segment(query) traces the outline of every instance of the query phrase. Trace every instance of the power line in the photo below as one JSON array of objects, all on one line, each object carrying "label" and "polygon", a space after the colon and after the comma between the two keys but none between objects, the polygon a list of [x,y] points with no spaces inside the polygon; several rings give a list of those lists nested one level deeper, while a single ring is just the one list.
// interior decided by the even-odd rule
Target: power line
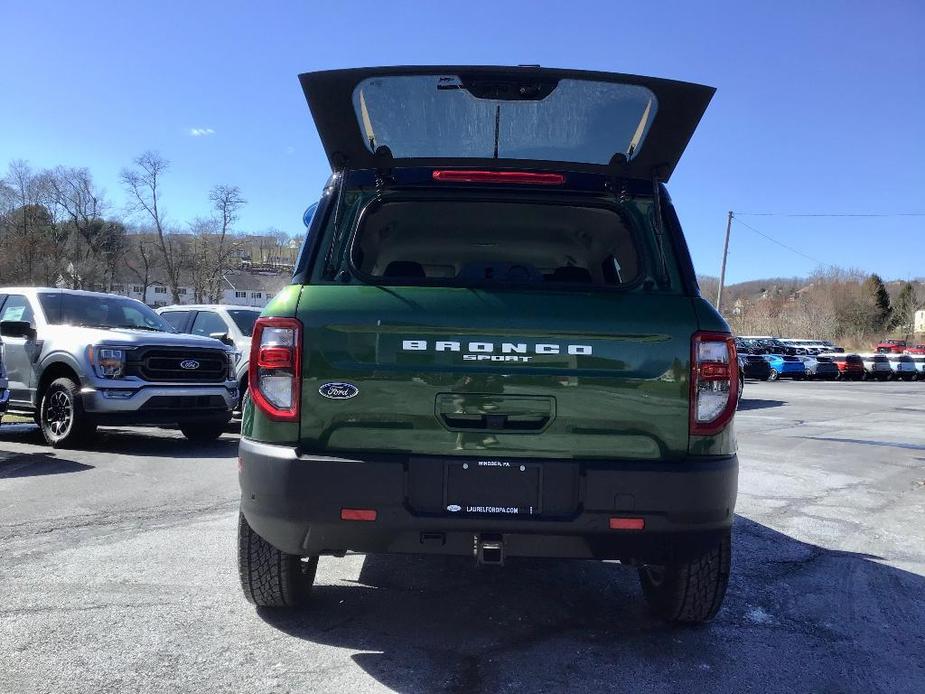
[{"label": "power line", "polygon": [[832,217],[830,218],[845,217],[878,218],[901,217],[925,217],[925,213],[915,212],[883,213],[804,213],[756,212],[734,212],[738,216],[766,216],[789,217]]},{"label": "power line", "polygon": [[792,252],[816,263],[820,265],[824,265],[827,264],[820,260],[802,252],[772,237],[765,233],[742,221],[736,216],[740,213],[735,213],[732,218],[734,222],[747,228],[755,233],[772,242]]}]

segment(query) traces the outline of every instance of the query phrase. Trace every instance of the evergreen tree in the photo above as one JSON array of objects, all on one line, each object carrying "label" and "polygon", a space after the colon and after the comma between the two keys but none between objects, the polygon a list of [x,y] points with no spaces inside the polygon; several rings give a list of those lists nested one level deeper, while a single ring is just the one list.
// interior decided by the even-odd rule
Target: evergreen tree
[{"label": "evergreen tree", "polygon": [[889,294],[882,280],[878,274],[874,273],[869,276],[864,284],[865,291],[867,292],[872,300],[874,310],[872,320],[874,330],[882,330],[887,329],[891,326],[892,310]]},{"label": "evergreen tree", "polygon": [[914,286],[909,282],[905,282],[901,288],[896,300],[895,306],[893,310],[893,327],[898,330],[905,336],[913,331],[914,315],[917,305],[917,299]]}]

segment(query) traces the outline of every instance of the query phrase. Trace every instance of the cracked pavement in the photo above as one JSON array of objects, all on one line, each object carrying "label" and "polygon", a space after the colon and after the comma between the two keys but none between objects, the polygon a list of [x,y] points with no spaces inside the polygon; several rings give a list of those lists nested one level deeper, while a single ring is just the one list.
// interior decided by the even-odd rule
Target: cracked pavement
[{"label": "cracked pavement", "polygon": [[504,568],[477,568],[470,560],[408,557],[321,558],[313,604],[305,612],[258,611],[245,602],[238,589],[234,554],[237,498],[236,435],[227,434],[215,444],[191,445],[174,432],[154,429],[104,430],[95,451],[51,451],[30,425],[2,425],[0,433],[0,692],[106,692],[505,691],[760,692],[925,692],[925,383],[748,383],[737,420],[741,468],[731,583],[724,608],[711,626],[674,629],[647,615],[634,571],[610,563],[511,560]]}]

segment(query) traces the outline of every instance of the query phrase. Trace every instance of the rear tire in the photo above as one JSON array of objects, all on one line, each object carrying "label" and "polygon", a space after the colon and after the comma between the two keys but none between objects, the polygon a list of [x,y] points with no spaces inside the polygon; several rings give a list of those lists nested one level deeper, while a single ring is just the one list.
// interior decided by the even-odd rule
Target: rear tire
[{"label": "rear tire", "polygon": [[71,378],[63,377],[55,380],[50,384],[43,394],[37,418],[37,422],[47,443],[54,448],[70,448],[85,443],[96,430],[96,426],[84,411],[79,392],[79,387]]},{"label": "rear tire", "polygon": [[777,370],[772,368],[770,372],[767,380],[772,381],[777,381],[779,377],[779,372],[778,374]]},{"label": "rear tire", "polygon": [[727,531],[715,545],[699,557],[690,562],[660,566],[644,566],[639,569],[640,580],[645,598],[650,608],[658,616],[670,622],[695,624],[707,622],[715,617],[721,606],[727,589],[731,565],[731,531]]},{"label": "rear tire", "polygon": [[317,569],[318,557],[314,556],[304,560],[298,556],[281,552],[253,531],[243,515],[239,513],[238,538],[238,564],[241,587],[247,600],[258,607],[291,608],[303,605],[309,597]]}]

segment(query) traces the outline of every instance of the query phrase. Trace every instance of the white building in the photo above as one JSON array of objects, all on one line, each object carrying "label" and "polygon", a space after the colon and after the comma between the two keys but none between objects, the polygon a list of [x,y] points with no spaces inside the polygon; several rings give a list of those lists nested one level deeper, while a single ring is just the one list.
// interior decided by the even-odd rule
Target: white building
[{"label": "white building", "polygon": [[919,333],[925,333],[925,309],[915,311],[914,318],[914,332]]},{"label": "white building", "polygon": [[[256,274],[243,271],[236,271],[226,274],[223,295],[219,303],[231,305],[249,306],[262,308],[285,286],[289,283],[288,275],[272,274]],[[138,299],[152,307],[166,306],[174,303],[169,287],[160,279],[152,283],[145,289],[142,284],[123,278],[120,282],[113,282],[112,293]],[[181,285],[178,289],[180,304],[196,303],[194,288]]]}]

